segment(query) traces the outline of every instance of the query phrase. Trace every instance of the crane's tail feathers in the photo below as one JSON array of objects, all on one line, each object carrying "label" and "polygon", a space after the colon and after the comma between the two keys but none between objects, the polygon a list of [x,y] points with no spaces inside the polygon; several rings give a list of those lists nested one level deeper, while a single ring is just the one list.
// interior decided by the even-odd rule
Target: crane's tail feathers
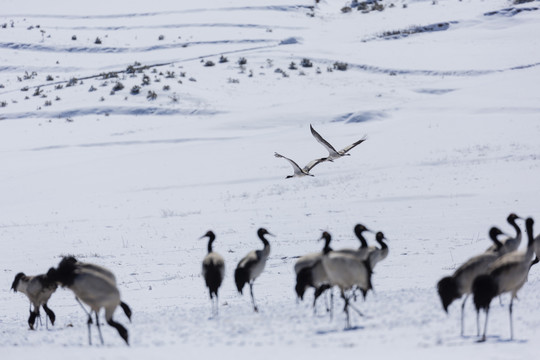
[{"label": "crane's tail feathers", "polygon": [[302,300],[306,289],[309,286],[313,286],[313,278],[311,270],[312,270],[311,267],[307,267],[299,271],[299,272],[296,277],[296,283],[295,290],[298,297]]},{"label": "crane's tail feathers", "polygon": [[129,306],[124,302],[120,302],[120,305],[125,314],[128,318],[131,323],[131,321],[132,312]]},{"label": "crane's tail feathers", "polygon": [[497,296],[498,292],[498,286],[493,277],[489,275],[481,275],[476,277],[473,283],[472,290],[473,288],[473,299],[477,310],[483,309],[487,311],[489,309],[490,303],[493,298]]},{"label": "crane's tail feathers", "polygon": [[245,284],[249,282],[249,275],[246,269],[242,268],[237,268],[235,271],[235,282],[239,293],[242,294],[242,291]]}]

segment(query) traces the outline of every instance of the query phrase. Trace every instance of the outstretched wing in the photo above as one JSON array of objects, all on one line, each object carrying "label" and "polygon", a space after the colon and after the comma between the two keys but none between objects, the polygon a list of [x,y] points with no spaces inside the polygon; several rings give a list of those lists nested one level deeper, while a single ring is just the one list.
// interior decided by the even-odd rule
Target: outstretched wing
[{"label": "outstretched wing", "polygon": [[282,158],[288,161],[292,166],[295,174],[299,175],[303,174],[302,170],[297,163],[290,159],[282,155],[275,152],[274,156],[278,158]]},{"label": "outstretched wing", "polygon": [[356,146],[367,140],[367,138],[365,135],[363,138],[348,146],[344,148],[340,151],[341,154],[345,154],[346,153],[352,149]]},{"label": "outstretched wing", "polygon": [[322,144],[328,151],[330,155],[330,156],[335,155],[339,156],[339,154],[332,145],[325,140],[319,133],[315,131],[311,124],[310,125],[310,129],[312,134],[318,142]]},{"label": "outstretched wing", "polygon": [[308,163],[303,169],[306,173],[309,173],[310,170],[317,165],[322,162],[323,162],[327,160],[327,158],[318,158],[320,159],[315,159]]}]

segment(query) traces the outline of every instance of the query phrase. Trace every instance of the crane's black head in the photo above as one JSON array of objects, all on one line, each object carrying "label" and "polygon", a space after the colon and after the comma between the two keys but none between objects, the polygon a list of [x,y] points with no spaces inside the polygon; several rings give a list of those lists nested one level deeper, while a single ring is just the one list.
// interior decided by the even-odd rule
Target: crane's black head
[{"label": "crane's black head", "polygon": [[73,282],[76,276],[75,271],[77,268],[77,261],[73,256],[69,256],[63,258],[56,269],[51,267],[47,273],[47,277],[51,281],[59,283],[63,286],[70,286]]},{"label": "crane's black head", "polygon": [[489,236],[490,238],[497,248],[498,251],[503,245],[498,239],[498,236],[504,234],[500,229],[496,227],[492,227],[489,232]]},{"label": "crane's black head", "polygon": [[497,296],[498,290],[498,286],[493,277],[487,274],[482,275],[478,275],[473,282],[472,288],[473,294],[473,300],[477,311],[481,309],[488,310],[492,299]]},{"label": "crane's black head", "polygon": [[266,247],[269,244],[267,240],[263,237],[266,235],[273,236],[275,236],[269,232],[264,228],[259,228],[257,232],[258,236]]},{"label": "crane's black head", "polygon": [[382,232],[380,232],[380,231],[376,233],[376,241],[380,244],[383,249],[388,247],[386,243],[382,240],[387,240]]},{"label": "crane's black head", "polygon": [[206,237],[211,238],[209,239],[214,239],[215,237],[215,235],[213,231],[210,230],[206,232],[200,239],[202,239]]},{"label": "crane's black head", "polygon": [[459,293],[457,283],[454,277],[445,277],[438,282],[437,287],[438,293],[440,297],[445,312],[448,312],[448,308],[451,303],[456,299],[460,298],[461,296]]},{"label": "crane's black head", "polygon": [[323,240],[325,241],[325,245],[323,249],[323,253],[326,254],[332,250],[329,245],[332,239],[330,234],[326,231],[325,230],[322,234],[321,238],[318,240]]},{"label": "crane's black head", "polygon": [[366,239],[364,238],[362,233],[367,231],[368,232],[372,232],[368,228],[361,224],[357,224],[354,229],[354,232],[357,237],[360,241],[361,243],[361,247],[365,248],[366,247],[368,246]]},{"label": "crane's black head", "polygon": [[515,220],[519,219],[523,219],[517,215],[518,214],[512,213],[507,217],[507,222],[511,223],[511,224],[515,222]]},{"label": "crane's black head", "polygon": [[306,268],[304,268],[297,274],[296,281],[295,291],[296,291],[298,297],[302,300],[306,289],[310,286],[313,286],[313,281],[312,272],[310,267]]},{"label": "crane's black head", "polygon": [[361,233],[365,231],[371,232],[371,230],[370,230],[362,224],[357,224],[354,229],[354,232],[358,234],[359,233]]},{"label": "crane's black head", "polygon": [[259,228],[257,232],[259,236],[269,235],[271,236],[275,236],[269,232],[264,228]]},{"label": "crane's black head", "polygon": [[12,284],[11,289],[15,291],[13,292],[17,292],[17,288],[20,280],[21,280],[21,278],[25,277],[25,274],[22,272],[21,272],[16,275]]},{"label": "crane's black head", "polygon": [[325,240],[326,242],[330,242],[331,240],[331,236],[327,231],[323,231],[322,235],[321,236],[320,240]]},{"label": "crane's black head", "polygon": [[205,235],[203,235],[200,239],[207,237],[209,238],[208,245],[208,253],[212,252],[212,244],[214,241],[216,237],[213,231],[209,230]]}]

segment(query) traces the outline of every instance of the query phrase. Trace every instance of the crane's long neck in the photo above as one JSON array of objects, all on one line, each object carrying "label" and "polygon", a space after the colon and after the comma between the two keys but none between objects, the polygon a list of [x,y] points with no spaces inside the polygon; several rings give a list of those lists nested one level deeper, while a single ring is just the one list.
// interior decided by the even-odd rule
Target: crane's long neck
[{"label": "crane's long neck", "polygon": [[388,249],[388,248],[387,244],[383,241],[385,239],[383,238],[377,238],[376,240],[381,246],[381,250]]},{"label": "crane's long neck", "polygon": [[361,248],[367,248],[368,246],[367,242],[362,233],[363,233],[364,230],[356,230],[355,228],[355,233],[357,237],[361,243]]},{"label": "crane's long neck", "polygon": [[323,254],[327,254],[333,250],[329,247],[331,240],[332,239],[330,235],[325,233],[324,235],[323,233],[323,237],[325,241],[325,245],[323,249]]},{"label": "crane's long neck", "polygon": [[526,228],[528,239],[528,244],[526,253],[526,257],[527,259],[532,258],[532,257],[534,253],[534,245],[535,241],[533,233],[533,227],[534,221],[531,219],[527,219],[526,224]]},{"label": "crane's long neck", "polygon": [[216,238],[214,234],[210,234],[212,235],[209,235],[208,248],[208,253],[211,253],[213,251],[213,247],[212,246],[215,239]]},{"label": "crane's long neck", "polygon": [[516,218],[510,218],[508,221],[509,224],[515,229],[516,233],[516,238],[520,237],[522,232],[519,226],[516,224],[515,219]]},{"label": "crane's long neck", "polygon": [[325,245],[323,249],[323,253],[326,254],[332,250],[330,246],[331,238],[332,237],[329,236],[325,237]]},{"label": "crane's long neck", "polygon": [[491,227],[489,234],[490,238],[495,245],[498,251],[502,246],[502,243],[498,240],[497,236],[501,233],[497,228],[493,227],[492,229]]},{"label": "crane's long neck", "polygon": [[264,234],[259,234],[259,237],[262,242],[264,246],[263,250],[262,250],[265,255],[268,256],[270,252],[270,244],[266,238],[265,239]]}]

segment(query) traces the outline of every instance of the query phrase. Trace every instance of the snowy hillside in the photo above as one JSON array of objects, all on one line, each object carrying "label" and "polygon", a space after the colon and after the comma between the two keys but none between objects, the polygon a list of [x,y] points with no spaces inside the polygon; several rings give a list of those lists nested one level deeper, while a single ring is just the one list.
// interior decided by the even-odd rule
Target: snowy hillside
[{"label": "snowy hillside", "polygon": [[[455,301],[445,315],[436,291],[437,281],[489,246],[488,229],[495,225],[513,235],[506,218],[510,212],[537,220],[536,235],[540,233],[539,187],[540,169],[540,0],[516,4],[509,0],[383,0],[383,10],[363,11],[345,1],[313,0],[101,1],[84,2],[3,0],[0,16],[0,252],[0,321],[2,358],[33,359],[46,353],[51,358],[208,358],[220,355],[227,358],[326,358],[337,355],[445,359],[462,357],[519,359],[535,356],[540,338],[540,266],[533,267],[514,307],[515,341],[509,341],[508,294],[492,303],[487,343],[477,344],[474,304],[466,305],[466,337],[460,337],[460,301]],[[58,289],[48,304],[58,316],[54,328],[28,331],[28,299],[9,290],[16,273],[42,274],[67,254],[108,267],[116,274],[122,298],[134,310],[131,324],[119,310],[114,317],[129,330],[130,347],[103,321],[104,345],[88,346],[86,317],[68,289]],[[386,235],[391,254],[376,267],[372,280],[375,291],[355,304],[366,316],[352,315],[352,329],[345,330],[345,317],[337,291],[334,318],[326,316],[322,300],[315,317],[311,307],[312,291],[298,305],[294,291],[294,262],[298,256],[322,249],[321,231],[331,232],[333,248],[356,247],[353,225],[361,223]],[[234,267],[247,252],[262,246],[255,233],[261,226],[273,233],[270,258],[253,288],[261,311],[253,313],[248,290],[240,297],[233,282]],[[207,242],[198,239],[210,229],[218,235],[213,248],[225,257],[226,275],[220,294],[220,316],[212,319],[208,293],[200,273]],[[328,154],[309,132],[310,124],[339,149],[367,135],[367,141],[350,151],[352,156],[319,164],[310,171],[315,177],[284,179],[293,172],[288,162],[274,157],[275,151],[304,165]],[[100,344],[94,328],[94,344]]]}]

